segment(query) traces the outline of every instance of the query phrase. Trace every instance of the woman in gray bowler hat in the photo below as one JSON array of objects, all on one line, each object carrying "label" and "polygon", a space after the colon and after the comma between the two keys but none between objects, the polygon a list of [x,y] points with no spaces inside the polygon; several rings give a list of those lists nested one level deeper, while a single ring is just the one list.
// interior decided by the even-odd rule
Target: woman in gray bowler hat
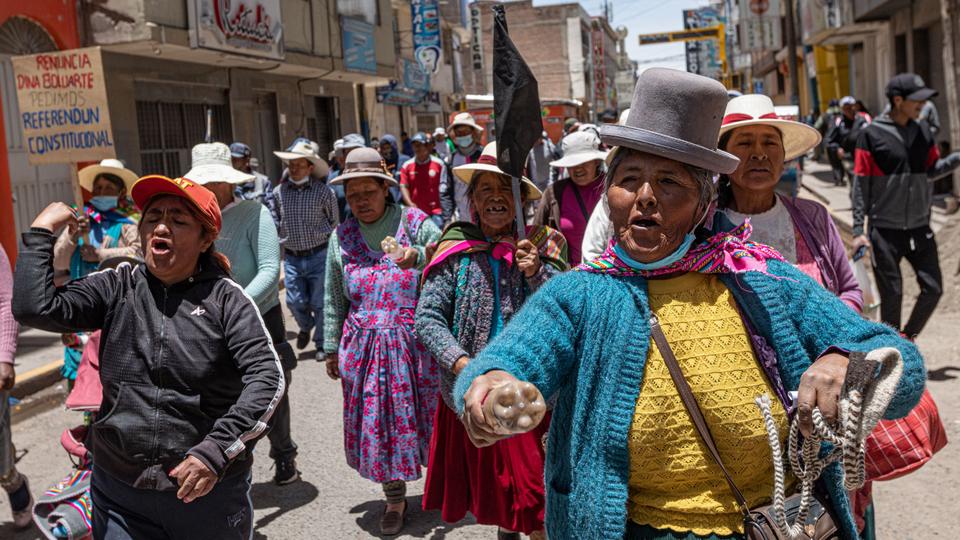
[{"label": "woman in gray bowler hat", "polygon": [[[866,321],[769,247],[749,241],[749,222],[728,232],[713,233],[705,228],[715,210],[714,175],[734,172],[740,160],[716,147],[728,96],[725,88],[713,79],[656,67],[640,75],[626,124],[601,126],[601,141],[612,146],[605,187],[615,239],[600,257],[546,283],[488,346],[465,365],[452,394],[469,434],[476,444],[485,445],[537,427],[537,415],[514,412],[541,408],[543,396],[554,398],[545,469],[547,536],[553,540],[569,538],[706,539],[744,538],[744,517],[740,509],[769,503],[775,482],[767,429],[754,401],[760,395],[770,396],[769,423],[778,427],[781,445],[794,414],[805,437],[811,435],[816,407],[831,426],[838,415],[838,403],[849,365],[863,357],[850,355],[893,346],[903,357],[903,375],[878,411],[890,418],[902,417],[918,402],[926,380],[919,351],[889,327]],[[675,363],[702,413],[720,455],[744,500],[741,504],[702,441],[668,370]],[[828,496],[842,538],[852,540],[858,535],[837,463],[825,468],[817,483]],[[786,477],[788,489],[797,480]]]}]

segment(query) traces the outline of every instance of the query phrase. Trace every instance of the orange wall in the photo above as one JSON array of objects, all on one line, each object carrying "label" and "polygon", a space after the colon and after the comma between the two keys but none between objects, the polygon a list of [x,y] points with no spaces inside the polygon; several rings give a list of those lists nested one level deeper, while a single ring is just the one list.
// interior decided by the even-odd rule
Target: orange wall
[{"label": "orange wall", "polygon": [[[29,18],[44,27],[61,49],[78,48],[80,43],[74,0],[30,0],[29,2],[9,1],[0,2],[0,25],[12,16],[21,16]],[[7,253],[12,263],[16,258],[17,242],[13,217],[12,194],[9,167],[6,149],[7,145],[3,131],[0,128],[0,243]],[[4,113],[0,105],[0,114]]]}]

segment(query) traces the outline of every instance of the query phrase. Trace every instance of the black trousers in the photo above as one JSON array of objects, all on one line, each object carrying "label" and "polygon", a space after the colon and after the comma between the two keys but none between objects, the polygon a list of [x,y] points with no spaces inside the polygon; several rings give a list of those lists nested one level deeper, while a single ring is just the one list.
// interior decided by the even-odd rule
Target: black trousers
[{"label": "black trousers", "polygon": [[827,146],[827,153],[833,174],[834,183],[840,185],[844,180],[845,176],[851,176],[843,161],[839,156],[838,152],[839,148],[838,146]]},{"label": "black trousers", "polygon": [[292,381],[292,371],[296,366],[297,361],[294,351],[286,339],[286,333],[282,310],[279,304],[262,315],[266,326],[282,364],[286,385],[285,393],[274,412],[269,423],[270,428],[267,435],[271,447],[269,455],[273,460],[284,460],[294,458],[297,454],[297,446],[291,436],[291,415],[288,395]]},{"label": "black trousers", "polygon": [[[933,233],[928,225],[920,228],[905,230],[871,228],[869,236],[873,249],[873,256],[875,264],[875,276],[881,299],[881,317],[883,322],[901,331],[907,336],[912,338],[919,334],[932,315],[941,296],[943,288],[936,241]],[[905,326],[901,326],[902,294],[902,277],[900,269],[900,263],[905,257],[916,273],[920,292],[911,314]]]},{"label": "black trousers", "polygon": [[95,467],[91,484],[93,508],[93,540],[167,540],[195,538],[248,540],[252,536],[253,507],[250,495],[251,478],[249,472],[240,473],[220,480],[209,494],[190,503],[184,503],[176,498],[176,491],[141,490],[126,484]]}]

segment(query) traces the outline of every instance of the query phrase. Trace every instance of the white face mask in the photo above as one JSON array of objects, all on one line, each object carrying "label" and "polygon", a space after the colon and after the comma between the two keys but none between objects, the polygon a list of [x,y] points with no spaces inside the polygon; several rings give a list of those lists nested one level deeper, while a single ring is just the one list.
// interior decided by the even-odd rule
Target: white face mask
[{"label": "white face mask", "polygon": [[296,180],[295,180],[291,178],[288,180],[295,185],[300,186],[301,186],[307,183],[310,179],[309,175],[302,178],[304,179]]}]

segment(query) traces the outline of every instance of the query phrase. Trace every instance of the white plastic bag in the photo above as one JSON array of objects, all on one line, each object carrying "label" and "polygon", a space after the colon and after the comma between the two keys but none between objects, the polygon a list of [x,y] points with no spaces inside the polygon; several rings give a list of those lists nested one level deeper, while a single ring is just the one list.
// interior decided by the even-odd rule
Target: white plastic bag
[{"label": "white plastic bag", "polygon": [[870,257],[864,257],[855,262],[850,261],[853,272],[863,295],[863,303],[864,307],[863,311],[865,315],[879,307],[881,299],[877,288],[870,274],[870,269],[867,264]]}]

